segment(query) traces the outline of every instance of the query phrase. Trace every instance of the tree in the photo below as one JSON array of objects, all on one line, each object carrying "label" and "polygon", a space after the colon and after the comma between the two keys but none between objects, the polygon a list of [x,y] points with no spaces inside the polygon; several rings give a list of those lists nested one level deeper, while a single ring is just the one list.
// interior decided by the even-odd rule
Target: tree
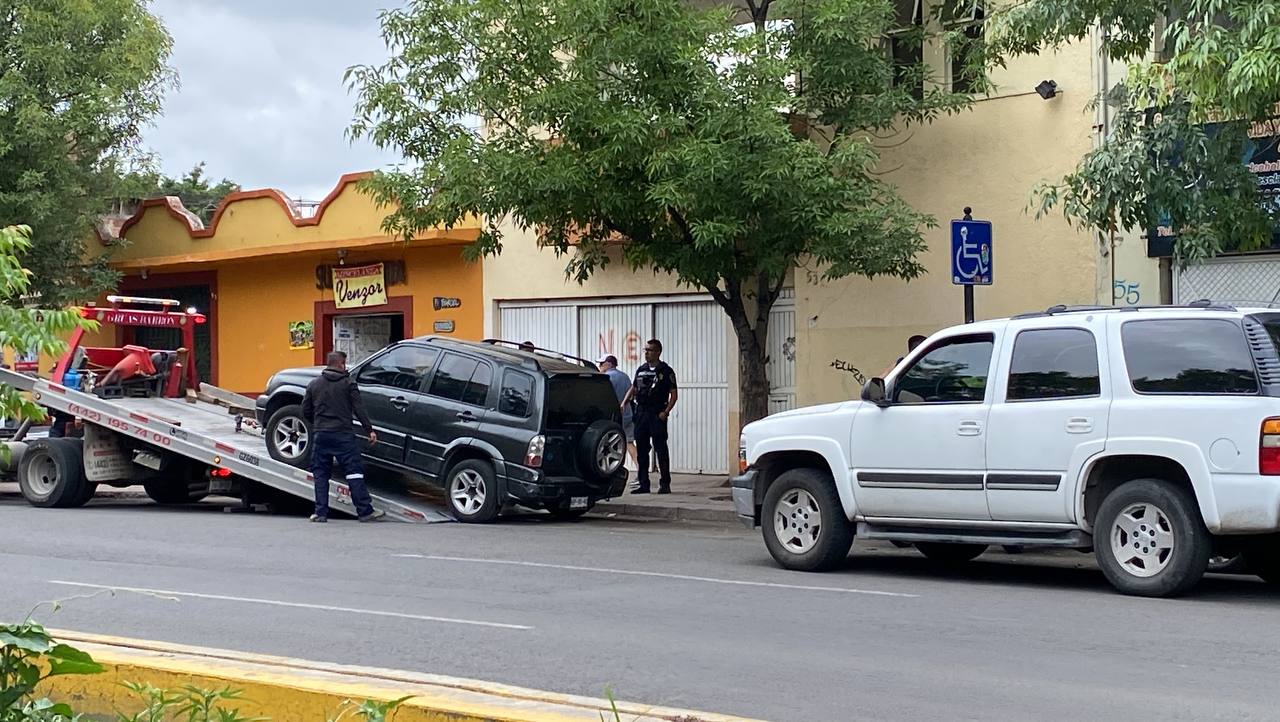
[{"label": "tree", "polygon": [[[609,263],[614,245],[633,269],[653,268],[709,293],[726,313],[737,337],[743,424],[767,414],[768,318],[788,274],[801,263],[823,280],[850,276],[914,278],[923,272],[915,257],[925,246],[921,231],[935,220],[912,209],[877,174],[876,134],[898,124],[924,122],[966,106],[969,98],[923,82],[929,71],[920,58],[896,64],[884,48],[886,33],[899,24],[890,0],[750,0],[731,8],[674,0],[414,0],[407,8],[382,14],[383,34],[393,57],[381,66],[351,68],[346,77],[359,98],[351,133],[402,153],[414,166],[376,175],[366,186],[377,199],[396,208],[384,225],[402,236],[476,215],[487,219],[470,257],[502,252],[502,219],[538,233],[540,240],[568,258],[566,276],[580,282]],[[922,42],[927,29],[905,20],[907,42]]]},{"label": "tree", "polygon": [[205,175],[205,162],[200,162],[180,178],[173,178],[156,171],[149,165],[140,170],[131,171],[124,177],[117,193],[121,198],[141,199],[171,196],[178,197],[187,209],[199,217],[207,225],[224,197],[240,190],[241,186],[225,178],[212,185]]},{"label": "tree", "polygon": [[[66,349],[65,336],[80,326],[93,327],[94,323],[83,320],[76,309],[44,310],[28,307],[24,300],[31,286],[32,273],[21,265],[21,259],[31,248],[31,229],[26,226],[0,227],[0,349],[13,349],[23,352],[36,352],[48,355],[58,355]],[[0,384],[0,418],[39,420],[45,416],[42,409],[10,386]]]},{"label": "tree", "polygon": [[158,19],[148,12],[145,0],[0,0],[0,224],[27,221],[37,228],[26,262],[34,273],[30,292],[39,294],[46,305],[55,306],[93,296],[114,283],[114,275],[103,261],[84,265],[84,243],[114,193],[116,165],[136,148],[141,127],[158,112],[163,92],[174,77],[165,64],[172,42]]},{"label": "tree", "polygon": [[[1106,143],[1086,155],[1072,174],[1037,189],[1041,213],[1059,205],[1068,218],[1109,236],[1126,229],[1151,230],[1163,225],[1175,235],[1175,254],[1183,264],[1230,250],[1250,250],[1271,242],[1280,213],[1276,188],[1260,203],[1258,181],[1241,160],[1251,127],[1265,136],[1280,135],[1273,125],[1254,126],[1276,117],[1280,94],[1280,1],[1266,0],[1028,0],[988,15],[987,63],[997,64],[1019,54],[1033,53],[1087,38],[1099,25],[1105,34],[1105,53],[1114,60],[1130,61],[1127,77],[1093,102],[1110,104],[1118,109]],[[1152,59],[1153,36],[1161,51]]]}]

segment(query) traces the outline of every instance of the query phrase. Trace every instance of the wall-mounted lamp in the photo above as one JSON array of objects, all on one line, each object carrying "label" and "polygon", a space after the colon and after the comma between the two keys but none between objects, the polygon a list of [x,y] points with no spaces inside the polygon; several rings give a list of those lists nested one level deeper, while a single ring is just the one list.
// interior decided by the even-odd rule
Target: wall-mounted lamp
[{"label": "wall-mounted lamp", "polygon": [[149,272],[147,268],[143,268],[140,272],[141,279],[145,280],[149,277]]},{"label": "wall-mounted lamp", "polygon": [[1040,82],[1035,88],[1036,93],[1039,94],[1042,99],[1047,100],[1054,98],[1058,93],[1058,86],[1055,80],[1049,79]]},{"label": "wall-mounted lamp", "polygon": [[337,254],[338,256],[340,266],[344,266],[347,255],[347,251],[344,249],[340,249]]}]

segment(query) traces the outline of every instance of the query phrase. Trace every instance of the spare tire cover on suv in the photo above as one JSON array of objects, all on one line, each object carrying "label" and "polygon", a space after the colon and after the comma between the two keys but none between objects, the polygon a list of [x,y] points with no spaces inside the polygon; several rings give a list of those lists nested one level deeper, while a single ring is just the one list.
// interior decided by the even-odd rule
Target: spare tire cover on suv
[{"label": "spare tire cover on suv", "polygon": [[615,421],[607,420],[598,420],[590,425],[581,436],[578,447],[578,463],[584,477],[601,481],[609,480],[622,469],[626,456],[626,439],[622,426]]}]

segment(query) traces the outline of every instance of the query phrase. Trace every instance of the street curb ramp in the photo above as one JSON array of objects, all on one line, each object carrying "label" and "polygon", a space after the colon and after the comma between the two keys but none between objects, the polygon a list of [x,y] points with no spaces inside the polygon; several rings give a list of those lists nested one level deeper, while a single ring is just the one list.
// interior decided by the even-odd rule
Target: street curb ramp
[{"label": "street curb ramp", "polygon": [[[45,681],[39,692],[88,716],[114,715],[116,711],[134,712],[141,703],[126,690],[123,683],[148,683],[164,690],[189,685],[205,689],[235,688],[243,692],[243,698],[227,705],[247,715],[269,717],[272,722],[322,722],[335,716],[345,700],[386,702],[413,695],[388,717],[396,722],[598,722],[615,720],[608,700],[559,694],[473,680],[368,667],[357,667],[67,631],[49,630],[56,640],[81,648],[107,669],[103,674],[60,676]],[[629,703],[616,702],[620,720],[627,722],[752,722],[744,718]]]}]

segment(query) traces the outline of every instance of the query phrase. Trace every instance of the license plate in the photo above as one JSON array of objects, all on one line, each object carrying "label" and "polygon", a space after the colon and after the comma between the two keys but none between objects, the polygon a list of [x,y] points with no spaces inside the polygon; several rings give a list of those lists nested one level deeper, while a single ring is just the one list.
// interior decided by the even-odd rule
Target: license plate
[{"label": "license plate", "polygon": [[588,497],[571,497],[570,505],[569,509],[584,509],[588,507]]}]

